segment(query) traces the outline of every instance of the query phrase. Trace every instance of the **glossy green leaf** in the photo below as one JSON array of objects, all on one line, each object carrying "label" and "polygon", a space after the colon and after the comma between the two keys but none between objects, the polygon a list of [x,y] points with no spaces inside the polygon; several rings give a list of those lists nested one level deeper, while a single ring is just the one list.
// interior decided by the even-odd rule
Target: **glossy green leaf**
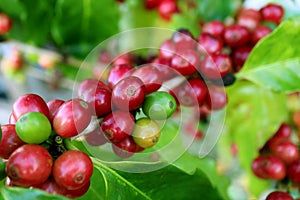
[{"label": "glossy green leaf", "polygon": [[243,168],[251,179],[255,181],[255,184],[250,182],[250,189],[256,196],[265,189],[267,185],[264,181],[259,180],[253,176],[251,169],[252,160],[258,155],[259,150],[276,131],[282,122],[288,119],[287,118],[288,110],[287,112],[286,96],[281,93],[276,93],[270,90],[258,86],[258,85],[245,81],[239,81],[227,90],[229,102],[227,108],[227,118],[225,124],[225,131],[226,137],[231,137],[233,142],[238,146],[238,157]]},{"label": "glossy green leaf", "polygon": [[[28,43],[36,45],[43,45],[48,42],[48,38],[54,10],[55,1],[53,0],[46,1],[40,0],[35,1],[27,0],[18,1],[16,0],[11,1],[3,0],[0,4],[2,10],[8,14],[12,16],[13,22],[12,30],[8,33],[10,38],[11,38]],[[34,12],[32,10],[34,7]]]},{"label": "glossy green leaf", "polygon": [[207,21],[216,20],[220,20],[222,21],[226,19],[226,17],[232,16],[235,14],[235,10],[236,11],[240,1],[236,0],[213,0],[215,1],[207,0],[197,0],[197,4],[196,2],[199,18],[202,20],[206,22]]},{"label": "glossy green leaf", "polygon": [[58,0],[56,4],[55,10],[55,14],[51,28],[52,36],[57,44],[62,45],[75,45],[78,47],[88,45],[90,48],[86,48],[85,52],[81,52],[81,54],[87,53],[97,45],[104,40],[118,31],[118,23],[119,17],[117,5],[116,1],[110,0],[105,1],[91,0],[84,1],[62,0]]},{"label": "glossy green leaf", "polygon": [[27,200],[67,200],[69,199],[62,196],[52,195],[51,195],[41,190],[35,189],[29,189],[18,187],[7,187],[3,186],[1,187],[0,188],[0,199],[3,200],[20,200],[18,199]]},{"label": "glossy green leaf", "polygon": [[299,16],[285,21],[268,36],[261,40],[255,47],[250,54],[243,68],[237,75],[238,78],[249,80],[261,86],[281,92],[287,93],[300,90],[300,49],[299,45],[300,39],[299,35],[300,29]]}]

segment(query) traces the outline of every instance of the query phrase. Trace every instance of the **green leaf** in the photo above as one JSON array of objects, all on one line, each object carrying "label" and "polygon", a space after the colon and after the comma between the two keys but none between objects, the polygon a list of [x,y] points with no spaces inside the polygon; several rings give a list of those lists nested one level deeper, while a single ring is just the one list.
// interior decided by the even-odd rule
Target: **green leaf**
[{"label": "green leaf", "polygon": [[2,179],[6,178],[6,162],[1,161],[0,164],[0,180],[4,180]]},{"label": "green leaf", "polygon": [[[205,172],[199,169],[195,168],[192,174],[187,174],[173,165],[171,165],[156,171],[144,173],[128,173],[119,171],[115,171],[103,165],[100,161],[94,160],[94,162],[103,176],[106,190],[105,194],[105,199],[121,199],[126,198],[134,200],[135,199],[193,199],[202,197],[204,199],[228,199],[221,195],[215,186],[210,181]],[[222,188],[225,190],[226,187]]]},{"label": "green leaf", "polygon": [[229,199],[228,195],[227,190],[229,186],[229,179],[217,173],[216,166],[216,161],[211,158],[208,157],[204,158],[199,158],[188,153],[185,153],[177,160],[172,164],[186,173],[192,175],[198,170],[201,170],[207,177],[210,181],[213,186],[217,189],[220,194],[224,199]]},{"label": "green leaf", "polygon": [[281,93],[276,93],[249,82],[245,81],[237,81],[233,86],[229,87],[227,91],[228,95],[227,116],[225,124],[224,137],[231,137],[233,142],[238,146],[238,157],[242,166],[245,170],[250,181],[256,181],[249,184],[251,192],[256,195],[258,195],[269,185],[265,182],[254,177],[250,167],[253,160],[258,154],[259,150],[276,131],[282,122],[287,121],[287,102],[285,94]]},{"label": "green leaf", "polygon": [[[11,15],[13,19],[13,23],[12,30],[8,33],[9,37],[20,41],[37,45],[43,45],[48,42],[49,37],[50,25],[52,20],[55,2],[55,0],[50,0],[46,1],[40,0],[35,1],[27,0],[18,1],[16,0],[11,1],[9,0],[3,0],[0,4],[1,8],[10,15]],[[34,8],[34,11],[31,9]]]},{"label": "green leaf", "polygon": [[[117,3],[112,0],[103,1],[93,0],[80,1],[68,0],[58,0],[56,4],[55,10],[55,14],[51,28],[52,36],[57,44],[62,45],[89,45],[89,51],[101,42],[114,34],[118,32],[118,23],[119,17]],[[89,53],[88,52],[80,52],[83,54]]]},{"label": "green leaf", "polygon": [[16,200],[20,199],[25,200],[67,200],[69,199],[64,197],[63,196],[51,195],[41,190],[35,189],[30,189],[18,187],[9,187],[3,186],[1,187],[0,188],[0,199],[3,200]]},{"label": "green leaf", "polygon": [[288,93],[300,90],[300,48],[298,44],[300,40],[299,34],[300,30],[300,17],[295,17],[282,22],[280,26],[256,45],[250,54],[243,68],[236,76],[240,79],[247,79],[259,85],[276,91]]},{"label": "green leaf", "polygon": [[219,20],[224,21],[226,17],[235,15],[235,11],[236,11],[240,1],[236,0],[213,0],[215,1],[207,0],[197,0],[196,4],[198,13],[200,19],[206,22],[208,21],[215,20]]}]

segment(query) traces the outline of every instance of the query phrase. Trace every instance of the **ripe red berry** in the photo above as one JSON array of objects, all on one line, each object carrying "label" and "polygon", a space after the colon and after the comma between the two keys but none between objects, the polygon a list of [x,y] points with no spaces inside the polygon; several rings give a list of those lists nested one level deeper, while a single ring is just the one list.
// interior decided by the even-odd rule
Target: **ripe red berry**
[{"label": "ripe red berry", "polygon": [[170,60],[173,56],[174,55],[176,54],[176,50],[175,45],[172,39],[168,39],[166,40],[160,45],[159,52],[159,56],[161,59]]},{"label": "ripe red berry", "polygon": [[282,140],[272,145],[270,145],[270,149],[271,153],[279,158],[284,161],[287,165],[298,159],[299,157],[298,147],[292,142],[287,140]]},{"label": "ripe red berry", "polygon": [[134,117],[130,112],[120,111],[122,110],[118,110],[113,112],[105,117],[104,118],[101,123],[101,128],[103,132],[108,139],[109,140],[114,143],[119,142],[127,137],[132,134],[132,132],[134,128]]},{"label": "ripe red berry", "polygon": [[235,72],[237,72],[242,68],[250,53],[253,47],[248,45],[246,46],[241,46],[234,49],[233,48],[232,54],[233,68]]},{"label": "ripe red berry", "polygon": [[266,198],[266,200],[293,200],[292,195],[291,197],[288,193],[280,191],[274,191],[270,193]]},{"label": "ripe red berry", "polygon": [[159,15],[160,15],[162,19],[169,21],[171,20],[173,14],[178,13],[179,13],[179,9],[175,0],[162,0],[158,6]]},{"label": "ripe red berry", "polygon": [[132,74],[132,76],[135,76],[141,79],[143,82],[145,86],[146,92],[146,94],[148,94],[158,90],[161,86],[163,81],[163,78],[158,69],[158,68],[151,64],[146,64],[135,70]]},{"label": "ripe red berry", "polygon": [[82,98],[82,97],[85,93],[86,92],[90,91],[88,90],[99,88],[97,87],[104,88],[110,90],[110,87],[103,82],[99,80],[93,78],[89,78],[87,79],[86,79],[81,82],[80,83],[78,89],[78,97],[81,98]]},{"label": "ripe red berry", "polygon": [[177,55],[174,55],[171,60],[171,67],[175,70],[181,74],[185,76],[190,75],[196,72],[200,65],[200,56],[198,52],[195,50],[189,49]]},{"label": "ripe red berry", "polygon": [[212,55],[210,56],[205,57],[200,66],[200,72],[203,77],[211,79],[219,79],[224,76],[232,70],[232,63],[231,58],[229,55],[222,53],[218,53],[214,54],[210,54]]},{"label": "ripe red berry", "polygon": [[282,180],[286,175],[286,167],[283,161],[277,157],[272,155],[261,155],[259,156],[253,160],[251,167],[252,170],[255,175],[260,178],[265,179]]},{"label": "ripe red berry", "polygon": [[2,133],[0,145],[0,157],[4,159],[8,159],[11,154],[19,147],[25,144],[19,137],[16,132],[15,125],[13,124],[5,124],[7,125],[2,125],[1,128]]},{"label": "ripe red berry", "polygon": [[299,159],[293,162],[288,166],[287,173],[290,180],[296,183],[300,184],[300,161]]},{"label": "ripe red berry", "polygon": [[129,64],[120,64],[118,65],[114,65],[109,71],[107,79],[108,84],[110,88],[112,88],[122,79],[128,76],[129,76],[133,69],[133,66]]},{"label": "ripe red berry", "polygon": [[252,31],[256,29],[256,27],[260,24],[261,20],[261,16],[259,11],[251,8],[243,8],[245,9],[241,9],[237,16],[237,20],[236,24],[240,25],[245,27],[252,32]]},{"label": "ripe red berry", "polygon": [[89,182],[93,172],[93,164],[91,160],[88,155],[81,151],[77,150],[68,150],[58,157],[55,161],[53,165],[52,175],[55,180],[57,184],[67,189],[68,190],[76,190],[83,187],[83,186]]},{"label": "ripe red berry", "polygon": [[122,158],[127,158],[133,156],[135,152],[137,152],[143,150],[143,148],[138,146],[135,142],[131,136],[129,136],[127,137],[121,141],[113,144],[112,147],[113,150],[116,155]]},{"label": "ripe red berry", "polygon": [[48,110],[49,108],[50,121],[52,124],[53,119],[57,112],[59,108],[65,101],[60,99],[55,99],[53,100],[52,100],[48,102],[47,101]]},{"label": "ripe red berry", "polygon": [[272,32],[272,29],[270,27],[261,25],[262,26],[257,27],[254,31],[252,35],[252,43],[255,44],[260,40]]},{"label": "ripe red berry", "polygon": [[64,138],[69,138],[75,136],[86,128],[89,124],[91,120],[92,113],[91,110],[86,102],[81,99],[74,98],[67,101],[63,104],[61,105],[53,119],[53,128],[55,132],[59,135]]},{"label": "ripe red berry", "polygon": [[228,98],[225,90],[224,87],[219,86],[215,86],[211,85],[207,87],[209,92],[206,98],[206,103],[209,109],[212,110],[219,110],[225,107],[228,101]]},{"label": "ripe red berry", "polygon": [[287,139],[290,138],[290,137],[292,133],[292,127],[290,125],[286,123],[282,123],[276,132],[274,136],[274,137],[285,138]]},{"label": "ripe red berry", "polygon": [[281,21],[284,15],[284,10],[282,6],[278,4],[275,4],[271,3],[266,5],[260,9],[260,12],[262,16],[263,21],[267,21],[274,22],[274,23],[279,24]]},{"label": "ripe red berry", "polygon": [[47,180],[51,173],[53,163],[52,158],[49,152],[43,147],[39,145],[35,144],[25,144],[13,152],[9,158],[6,167],[6,172],[8,176],[14,185],[28,187],[32,185],[37,185],[42,183]]},{"label": "ripe red berry", "polygon": [[224,39],[225,43],[231,47],[235,47],[240,46],[247,44],[250,40],[251,38],[251,34],[249,30],[245,27],[240,25],[234,24],[225,28],[224,35]]},{"label": "ripe red berry", "polygon": [[117,83],[114,87],[112,91],[112,97],[111,97],[113,104],[119,108],[120,109],[127,111],[131,111],[136,109],[141,105],[144,100],[146,93],[146,89],[144,84],[140,78],[134,76],[131,76],[124,78]]},{"label": "ripe red berry", "polygon": [[202,48],[208,52],[209,53],[213,53],[220,52],[223,48],[223,41],[221,39],[214,36],[208,33],[201,33],[198,37],[198,43],[200,46],[200,48]]},{"label": "ripe red berry", "polygon": [[203,24],[202,28],[202,32],[204,33],[208,33],[215,36],[215,37],[222,38],[223,36],[223,34],[225,30],[225,26],[223,22],[215,20],[211,20],[213,21],[205,22],[207,23]]},{"label": "ripe red berry", "polygon": [[8,32],[8,30],[9,32],[12,26],[12,21],[10,17],[6,14],[2,12],[0,14],[0,34],[4,34]]},{"label": "ripe red berry", "polygon": [[87,90],[81,95],[81,99],[88,103],[90,108],[92,109],[93,114],[97,116],[98,117],[102,117],[111,112],[112,108],[111,107],[111,90],[106,88],[107,87],[99,87],[95,88],[92,88]]},{"label": "ripe red berry", "polygon": [[176,53],[180,53],[179,54],[184,51],[190,49],[195,49],[196,43],[196,42],[193,36],[189,30],[187,29],[178,29],[177,31],[173,33],[172,38],[173,43],[175,47]]},{"label": "ripe red berry", "polygon": [[[185,83],[186,90],[189,90],[192,94],[193,92],[197,100],[198,105],[202,105],[204,102],[206,98],[208,91],[207,92],[207,87],[205,83],[202,79],[198,78],[190,78],[186,84]],[[190,91],[188,88],[189,86],[191,89]]]},{"label": "ripe red berry", "polygon": [[14,116],[15,119],[17,120],[24,114],[28,112],[39,112],[43,114],[49,119],[50,119],[49,110],[47,105],[43,98],[36,94],[25,94],[16,99],[13,105],[12,112]]}]

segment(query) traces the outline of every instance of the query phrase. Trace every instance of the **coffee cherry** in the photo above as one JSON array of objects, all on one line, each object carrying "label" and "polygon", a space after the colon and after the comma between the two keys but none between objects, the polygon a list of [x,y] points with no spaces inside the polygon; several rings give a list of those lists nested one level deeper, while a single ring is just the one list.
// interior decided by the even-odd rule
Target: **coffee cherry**
[{"label": "coffee cherry", "polygon": [[108,90],[110,90],[110,87],[103,82],[93,78],[89,78],[87,79],[86,79],[81,82],[80,83],[78,89],[78,97],[81,98],[82,98],[82,95],[83,97],[85,93],[92,89],[95,89],[101,87],[99,88],[104,88]]},{"label": "coffee cherry", "polygon": [[221,39],[214,36],[208,33],[201,33],[198,37],[198,42],[201,48],[204,48],[208,53],[212,53],[221,52],[223,48],[223,41]]},{"label": "coffee cherry", "polygon": [[209,109],[212,110],[219,110],[225,107],[227,103],[228,99],[226,92],[223,87],[217,86],[212,86],[212,85],[208,87],[208,90],[209,92],[206,98],[206,103]]},{"label": "coffee cherry", "polygon": [[13,104],[12,112],[14,116],[15,119],[17,120],[24,114],[28,112],[39,112],[43,114],[49,119],[50,119],[49,110],[47,105],[45,101],[39,95],[35,94],[25,94],[16,99],[14,103]]},{"label": "coffee cherry", "polygon": [[293,162],[289,165],[287,170],[288,178],[292,181],[296,183],[300,184],[300,161],[299,159]]},{"label": "coffee cherry", "polygon": [[190,78],[186,84],[185,85],[187,91],[190,84],[191,90],[190,92],[194,93],[194,94],[196,97],[198,105],[202,105],[204,102],[206,98],[208,92],[207,87],[205,83],[202,79],[198,78]]},{"label": "coffee cherry", "polygon": [[4,34],[8,32],[9,32],[12,26],[12,21],[10,17],[6,14],[2,12],[0,12],[0,34]]},{"label": "coffee cherry", "polygon": [[92,109],[93,114],[97,116],[98,117],[102,117],[111,112],[112,108],[111,107],[111,90],[106,88],[107,87],[96,87],[98,88],[93,88],[89,89],[86,91],[81,95],[81,99],[88,103],[90,108]]},{"label": "coffee cherry", "polygon": [[127,158],[133,156],[135,152],[139,152],[139,151],[143,150],[143,148],[137,145],[131,136],[129,136],[127,137],[121,141],[113,144],[112,147],[113,150],[116,155],[122,158]]},{"label": "coffee cherry", "polygon": [[200,57],[198,52],[194,50],[190,49],[187,49],[187,50],[177,55],[174,55],[171,60],[171,67],[178,72],[184,76],[191,75],[196,72],[200,65]]},{"label": "coffee cherry", "polygon": [[158,6],[158,10],[159,14],[163,20],[170,21],[172,17],[172,15],[179,12],[179,9],[175,0],[162,0]]},{"label": "coffee cherry", "polygon": [[177,31],[173,33],[172,37],[172,41],[177,54],[179,53],[179,54],[188,49],[195,49],[195,47],[196,43],[194,38],[190,31],[187,29],[178,29]]},{"label": "coffee cherry", "polygon": [[274,136],[274,137],[285,138],[287,139],[290,138],[290,137],[292,133],[292,127],[286,123],[282,123],[276,132]]},{"label": "coffee cherry", "polygon": [[68,190],[76,190],[83,187],[83,186],[89,182],[93,172],[93,164],[91,160],[88,155],[81,151],[77,150],[68,150],[58,157],[55,161],[53,167],[52,174],[57,184],[67,189]]},{"label": "coffee cherry", "polygon": [[170,67],[170,60],[168,60],[161,58],[157,58],[150,64],[152,65],[156,68],[157,68],[161,76],[163,81],[166,81],[176,76],[177,75],[175,71],[175,70]]},{"label": "coffee cherry", "polygon": [[159,71],[155,66],[150,64],[146,64],[135,70],[132,74],[132,76],[135,76],[141,79],[143,82],[145,86],[146,92],[146,94],[149,94],[153,92],[158,90],[161,86],[163,81],[163,78]]},{"label": "coffee cherry", "polygon": [[251,40],[253,44],[255,44],[263,38],[265,37],[272,32],[272,29],[267,26],[266,26],[260,25],[262,26],[257,27],[254,31],[252,35],[252,39]]},{"label": "coffee cherry", "polygon": [[40,189],[50,194],[53,194],[64,195],[66,191],[66,189],[57,184],[53,178],[51,177],[49,178],[44,182],[40,184],[32,186],[35,188]]},{"label": "coffee cherry", "polygon": [[117,65],[113,65],[113,66],[109,71],[107,79],[108,85],[111,89],[112,88],[122,79],[128,76],[129,76],[133,69],[133,66],[129,64],[121,64]]},{"label": "coffee cherry", "polygon": [[286,168],[284,163],[282,160],[275,156],[269,155],[261,155],[259,156],[253,160],[251,167],[252,170],[255,175],[260,178],[265,179],[282,180],[286,175]]},{"label": "coffee cherry", "polygon": [[279,158],[284,161],[287,165],[291,163],[299,158],[299,155],[298,148],[293,142],[285,140],[282,140],[272,145],[270,145],[270,149],[271,153]]},{"label": "coffee cherry", "polygon": [[136,122],[134,130],[132,134],[132,136],[136,144],[143,148],[149,148],[153,146],[158,142],[160,135],[160,128],[156,122],[148,118],[141,118],[136,121]]},{"label": "coffee cherry", "polygon": [[160,45],[159,52],[159,56],[161,59],[170,60],[173,56],[174,55],[176,54],[176,50],[175,45],[172,39],[168,39],[166,40]]},{"label": "coffee cherry", "polygon": [[52,124],[53,119],[57,112],[59,108],[65,101],[60,99],[55,99],[53,100],[52,100],[48,102],[47,103],[47,104],[49,111],[50,121]]},{"label": "coffee cherry", "polygon": [[259,11],[251,8],[243,8],[245,9],[241,9],[241,10],[238,14],[236,22],[236,24],[240,25],[245,27],[252,32],[255,30],[260,23],[261,21],[261,16]]},{"label": "coffee cherry", "polygon": [[89,145],[94,146],[99,146],[104,144],[108,142],[108,141],[103,132],[100,126],[97,126],[93,131],[84,135],[86,141]]},{"label": "coffee cherry", "polygon": [[6,172],[8,176],[11,180],[13,184],[19,186],[28,187],[32,185],[37,185],[42,183],[46,181],[51,173],[52,167],[53,161],[52,163],[52,158],[48,151],[43,147],[39,145],[35,144],[25,144],[13,152],[9,158],[7,164],[6,168]]},{"label": "coffee cherry", "polygon": [[21,140],[29,144],[39,144],[47,140],[51,134],[52,130],[51,124],[47,117],[41,113],[37,112],[28,112],[20,117],[17,121],[16,126],[16,131]]},{"label": "coffee cherry", "polygon": [[233,50],[232,54],[233,68],[235,72],[237,72],[242,68],[250,53],[253,47],[248,45],[244,46],[241,46],[234,49]]},{"label": "coffee cherry", "polygon": [[231,71],[232,67],[232,62],[230,56],[226,55],[228,54],[221,53],[217,53],[215,54],[211,54],[211,56],[207,56],[203,61],[200,66],[200,71],[201,75],[207,78],[212,79],[218,79],[222,77]]},{"label": "coffee cherry", "polygon": [[134,128],[134,117],[131,113],[123,111],[118,110],[113,112],[105,117],[104,118],[101,123],[101,128],[107,139],[114,143],[119,142],[127,137],[131,134]]},{"label": "coffee cherry", "polygon": [[223,22],[215,20],[211,20],[213,21],[205,22],[207,23],[203,24],[202,28],[202,32],[204,33],[208,33],[216,37],[221,38],[222,38],[225,30],[225,26]]},{"label": "coffee cherry", "polygon": [[78,189],[66,190],[63,195],[69,198],[78,198],[84,195],[88,191],[90,187],[91,182],[90,179],[87,183]]},{"label": "coffee cherry", "polygon": [[284,10],[282,6],[277,4],[269,3],[260,9],[260,11],[263,21],[268,21],[273,22],[277,24],[279,24],[281,21],[284,15]]},{"label": "coffee cherry", "polygon": [[175,111],[177,106],[176,105],[176,101],[173,96],[166,92],[162,91],[157,91],[146,96],[144,103],[143,101],[142,109],[143,113],[150,118],[156,120],[161,120],[169,118]]},{"label": "coffee cherry", "polygon": [[69,138],[75,136],[79,133],[83,131],[89,124],[91,120],[92,113],[90,108],[88,104],[84,101],[81,99],[75,98],[67,101],[63,104],[62,104],[54,117],[53,122],[53,128],[56,133],[60,136],[64,138]]},{"label": "coffee cherry", "polygon": [[246,27],[235,24],[225,28],[224,35],[224,39],[225,43],[231,47],[235,47],[245,45],[248,43],[251,37],[251,33],[250,32]]},{"label": "coffee cherry", "polygon": [[140,78],[134,76],[131,76],[124,78],[117,83],[114,87],[112,91],[112,101],[114,105],[121,109],[125,111],[131,111],[137,109],[143,102],[145,97],[146,91],[145,85],[144,84]]},{"label": "coffee cherry", "polygon": [[11,154],[19,147],[25,144],[19,137],[16,132],[14,124],[5,124],[7,125],[2,125],[1,128],[2,133],[0,145],[0,157],[4,159],[8,159]]},{"label": "coffee cherry", "polygon": [[293,200],[292,195],[291,197],[288,193],[279,191],[274,191],[270,193],[266,198],[266,200]]}]

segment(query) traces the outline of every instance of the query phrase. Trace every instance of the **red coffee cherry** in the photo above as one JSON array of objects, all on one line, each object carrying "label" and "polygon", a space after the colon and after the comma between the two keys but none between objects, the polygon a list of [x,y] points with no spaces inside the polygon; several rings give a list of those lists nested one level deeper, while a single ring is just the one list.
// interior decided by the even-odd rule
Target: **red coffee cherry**
[{"label": "red coffee cherry", "polygon": [[89,182],[93,172],[93,164],[91,160],[88,155],[81,151],[77,150],[68,150],[58,157],[54,162],[52,173],[53,177],[58,185],[62,186],[68,190],[76,190],[83,187],[85,185]]},{"label": "red coffee cherry", "polygon": [[251,167],[252,170],[255,175],[260,178],[265,179],[282,180],[286,175],[286,168],[285,164],[282,160],[275,156],[271,155],[261,155],[259,156],[253,160]]},{"label": "red coffee cherry", "polygon": [[6,167],[6,171],[7,175],[10,179],[14,185],[22,186],[24,187],[28,187],[32,185],[37,185],[42,183],[46,181],[51,174],[53,162],[50,153],[43,147],[39,145],[35,144],[25,144],[13,152],[9,158]]},{"label": "red coffee cherry", "polygon": [[119,108],[120,109],[127,111],[131,111],[136,109],[141,105],[144,100],[146,93],[146,89],[144,84],[140,78],[134,76],[131,76],[124,78],[117,83],[114,87],[112,91],[112,97],[111,97],[113,104]]},{"label": "red coffee cherry", "polygon": [[226,28],[224,32],[224,39],[225,43],[231,47],[235,47],[245,45],[249,42],[251,38],[251,34],[249,30],[246,27],[236,24],[226,27]]},{"label": "red coffee cherry", "polygon": [[5,124],[7,125],[2,125],[1,128],[2,133],[0,145],[0,157],[4,159],[8,159],[9,157],[16,149],[25,144],[19,137],[16,132],[15,125],[13,124]]},{"label": "red coffee cherry", "polygon": [[134,116],[129,112],[122,111],[120,110],[116,110],[110,114],[105,117],[104,118],[101,123],[101,128],[107,139],[114,143],[119,142],[127,137],[131,134],[134,128]]},{"label": "red coffee cherry", "polygon": [[202,30],[203,33],[208,33],[215,36],[215,37],[222,38],[225,30],[225,26],[223,22],[221,21],[213,20],[208,22],[207,21],[204,25],[203,23]]},{"label": "red coffee cherry", "polygon": [[291,197],[288,193],[280,191],[274,191],[270,193],[266,198],[266,200],[293,200],[292,195]]},{"label": "red coffee cherry", "polygon": [[275,22],[273,23],[279,24],[281,21],[284,15],[284,10],[282,6],[277,4],[269,3],[260,9],[260,11],[263,21],[264,21]]}]

